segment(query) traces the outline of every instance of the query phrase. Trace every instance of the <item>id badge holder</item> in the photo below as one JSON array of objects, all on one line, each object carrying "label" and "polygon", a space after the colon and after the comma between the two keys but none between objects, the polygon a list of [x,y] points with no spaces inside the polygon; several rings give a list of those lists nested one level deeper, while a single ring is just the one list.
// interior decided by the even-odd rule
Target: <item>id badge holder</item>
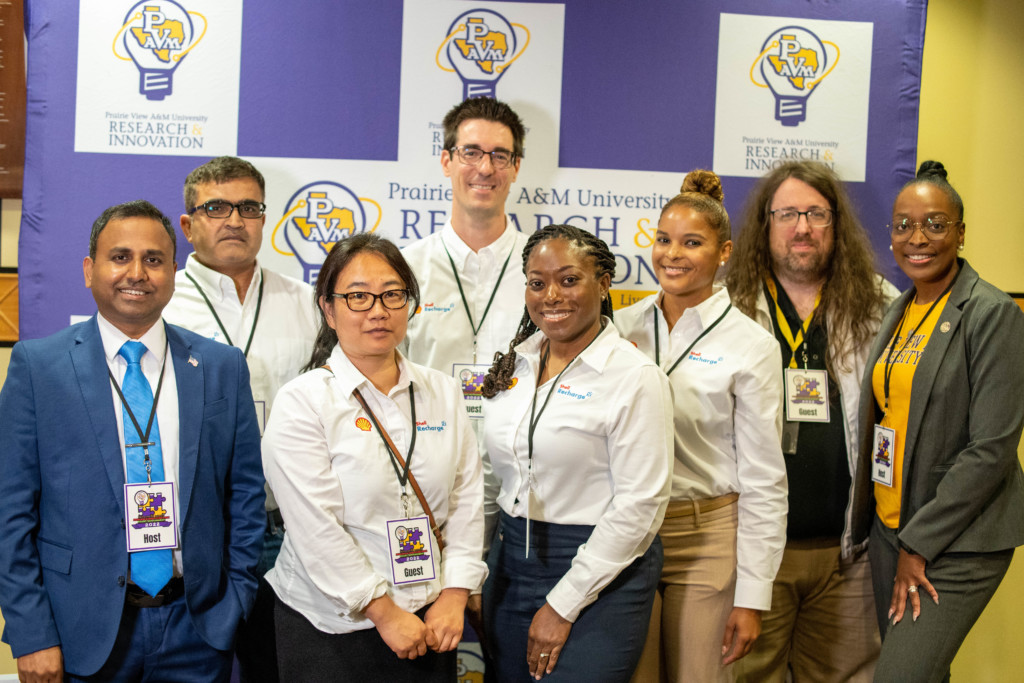
[{"label": "id badge holder", "polygon": [[873,431],[872,449],[870,462],[873,482],[890,487],[893,485],[893,456],[895,452],[896,436],[893,429],[876,424]]},{"label": "id badge holder", "polygon": [[175,488],[173,482],[144,482],[125,485],[126,539],[128,553],[159,549],[173,549],[178,547],[177,531],[178,527],[176,523],[178,510]]},{"label": "id badge holder", "polygon": [[463,402],[468,416],[472,419],[479,419],[483,417],[482,387],[484,379],[491,366],[480,364],[461,364],[457,363],[453,366],[453,376],[459,383],[463,396]]},{"label": "id badge holder", "polygon": [[783,420],[783,427],[781,444],[782,450],[785,455],[796,455],[797,451],[797,446],[799,431],[799,423]]},{"label": "id badge holder", "polygon": [[786,419],[791,422],[829,422],[828,382],[827,371],[807,369],[787,368],[785,374]]},{"label": "id badge holder", "polygon": [[393,585],[413,584],[432,580],[436,577],[434,558],[433,540],[428,516],[387,521],[387,535],[389,543],[391,564],[393,572]]}]

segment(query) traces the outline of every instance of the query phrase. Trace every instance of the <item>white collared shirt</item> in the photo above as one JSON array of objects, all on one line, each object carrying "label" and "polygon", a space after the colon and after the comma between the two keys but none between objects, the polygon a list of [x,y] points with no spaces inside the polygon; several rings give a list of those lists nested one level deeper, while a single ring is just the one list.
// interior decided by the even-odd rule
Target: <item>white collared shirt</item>
[{"label": "white collared shirt", "polygon": [[[251,333],[252,343],[246,358],[257,416],[262,434],[276,393],[287,382],[299,375],[301,369],[310,359],[319,324],[312,287],[298,280],[261,268],[257,262],[255,272],[243,301],[239,300],[232,278],[202,265],[193,254],[189,255],[184,269],[175,274],[175,293],[163,312],[164,319],[205,337],[224,343],[228,341],[202,296],[187,275],[191,275],[209,299],[233,345],[244,351]],[[258,322],[255,318],[261,281],[264,287]]]},{"label": "white collared shirt", "polygon": [[[140,360],[143,373],[149,383],[155,398],[157,408],[156,423],[159,427],[160,441],[164,472],[164,481],[173,482],[176,494],[181,495],[178,487],[179,437],[179,400],[172,358],[169,355],[165,326],[161,319],[139,338],[134,340],[143,343],[147,349]],[[97,313],[97,322],[108,368],[121,387],[127,368],[127,362],[119,353],[120,349],[130,338],[105,319],[102,314]],[[125,477],[127,483],[127,472],[122,403],[112,383],[109,389],[113,400]],[[182,576],[182,560],[180,544],[173,552],[173,572],[175,576]],[[134,415],[144,429],[149,415]],[[159,383],[162,367],[164,371],[163,382],[158,399],[156,390]],[[181,539],[180,518],[176,522],[178,538]],[[177,511],[180,515],[181,503],[179,498]]]},{"label": "white collared shirt", "polygon": [[[372,600],[387,593],[401,609],[413,612],[435,600],[442,589],[452,587],[479,590],[488,572],[483,561],[482,471],[476,441],[461,405],[461,392],[453,379],[399,357],[400,378],[386,397],[367,380],[336,345],[326,369],[313,369],[290,382],[280,391],[263,440],[263,459],[266,476],[275,491],[288,529],[279,558],[267,577],[279,598],[308,619],[319,630],[330,633],[346,633],[375,626],[362,612]],[[380,435],[369,423],[352,391],[358,389],[405,459],[411,437],[410,381],[414,386],[417,430],[411,469],[443,531],[446,545],[435,581],[395,586],[387,580],[392,574],[386,522],[403,517],[402,490]],[[424,515],[410,484],[407,489],[411,517]]]},{"label": "white collared shirt", "polygon": [[[559,524],[595,526],[586,544],[580,547],[570,569],[547,595],[547,601],[562,617],[574,622],[582,609],[597,599],[599,592],[649,547],[663,520],[669,494],[672,445],[671,399],[667,379],[654,363],[620,337],[615,327],[607,321],[604,330],[565,370],[555,386],[555,378],[536,388],[543,334],[539,331],[518,346],[513,387],[485,401],[485,441],[501,488],[496,502],[510,516]],[[536,425],[533,441],[533,482],[531,499],[528,437],[531,407],[536,392],[538,410],[552,388],[554,392]]]},{"label": "white collared shirt", "polygon": [[[733,605],[763,611],[771,607],[772,584],[780,564],[785,543],[788,492],[785,463],[780,444],[782,419],[782,383],[780,349],[775,338],[734,307],[696,345],[669,376],[674,401],[675,453],[672,480],[672,500],[705,499],[736,492],[740,494],[737,539],[737,580]],[[711,297],[686,310],[671,331],[657,304],[661,291],[616,313],[615,322],[622,335],[652,359],[655,355],[655,323],[658,327],[661,368],[667,372],[685,350],[726,311],[730,301],[725,287],[716,286]]]}]

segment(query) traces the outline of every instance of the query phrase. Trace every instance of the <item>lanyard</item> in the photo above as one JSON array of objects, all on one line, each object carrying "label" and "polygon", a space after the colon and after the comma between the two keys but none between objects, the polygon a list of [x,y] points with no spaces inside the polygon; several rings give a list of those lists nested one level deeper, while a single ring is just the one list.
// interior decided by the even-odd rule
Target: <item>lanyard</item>
[{"label": "lanyard", "polygon": [[155,445],[155,442],[150,442],[149,437],[156,414],[158,402],[161,393],[166,365],[166,359],[169,352],[169,339],[165,344],[165,351],[161,367],[161,371],[151,410],[144,433],[131,408],[125,398],[121,389],[108,366],[108,376],[137,433],[141,439],[140,443],[125,444],[126,449],[133,447],[142,447],[143,451],[148,483],[152,483],[150,475],[151,467],[149,452],[149,446]]},{"label": "lanyard", "polygon": [[[730,302],[722,314],[691,343],[682,353],[667,371],[665,371],[666,376],[671,374],[676,368],[689,354],[696,344],[714,329],[726,316],[732,307]],[[655,348],[655,357],[656,363],[660,368],[660,343],[658,317],[658,308],[656,304],[654,307],[654,326]]]},{"label": "lanyard", "polygon": [[461,298],[465,311],[473,333],[473,364],[476,365],[476,352],[477,336],[482,327],[491,306],[493,302],[514,250],[514,244],[505,260],[498,277],[487,304],[480,319],[479,325],[474,324],[473,317],[459,276],[454,261],[442,239],[442,245],[448,258]]},{"label": "lanyard", "polygon": [[[213,316],[229,345],[234,345],[229,335],[210,300],[200,285],[190,274],[186,272],[186,276],[193,284],[199,292]],[[251,330],[243,354],[247,357],[258,321],[260,313],[265,279],[261,268],[261,278],[255,314]]]},{"label": "lanyard", "polygon": [[393,450],[385,431],[380,425],[377,419],[358,389],[354,389],[354,393],[376,429],[389,455],[391,463],[403,492],[402,497],[406,518],[408,518],[408,500],[405,491],[409,476],[409,472],[417,435],[416,426],[415,401],[413,384],[410,380],[409,389],[409,394],[411,418],[411,434],[409,448],[405,460],[404,467],[400,470],[399,464],[401,460],[400,455]]},{"label": "lanyard", "polygon": [[[802,321],[801,327],[794,336],[790,326],[778,302],[778,293],[774,280],[770,278],[765,280],[767,288],[774,304],[778,326],[791,349],[791,358],[789,368],[797,368],[796,357],[796,352],[799,347],[804,344],[808,327],[820,302],[821,296],[820,288],[816,295],[814,307],[806,319]],[[806,370],[806,352],[804,360]]]},{"label": "lanyard", "polygon": [[[894,335],[890,341],[889,350],[884,363],[883,373],[884,379],[883,385],[885,404],[883,410],[888,411],[890,391],[890,380],[896,363],[893,354],[902,329],[907,318],[913,301],[913,296],[909,301]],[[908,333],[896,355],[896,360],[907,347],[914,336],[934,310],[939,302],[943,300],[953,287],[961,271],[959,269],[957,273],[939,297],[935,299],[922,318],[913,329]]]}]

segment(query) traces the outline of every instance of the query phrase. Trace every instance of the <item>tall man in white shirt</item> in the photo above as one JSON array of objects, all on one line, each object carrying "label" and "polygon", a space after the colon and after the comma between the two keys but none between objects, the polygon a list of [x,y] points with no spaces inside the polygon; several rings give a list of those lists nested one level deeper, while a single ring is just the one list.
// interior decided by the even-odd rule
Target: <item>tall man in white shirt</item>
[{"label": "tall man in white shirt", "polygon": [[[261,267],[257,259],[265,223],[265,180],[252,164],[237,157],[225,156],[213,159],[192,171],[184,182],[185,213],[180,216],[181,231],[195,249],[175,278],[175,294],[164,311],[164,319],[207,337],[242,349],[250,371],[253,395],[262,434],[277,389],[298,375],[310,358],[318,326],[312,288],[303,282]],[[274,639],[272,590],[262,576],[273,567],[285,533],[277,503],[267,488],[267,528],[259,567],[260,589],[253,613],[239,631],[237,650],[243,681],[277,681],[277,672]]]},{"label": "tall man in white shirt", "polygon": [[149,202],[137,201],[108,208],[94,224],[83,270],[99,314],[43,339],[17,343],[0,399],[0,603],[6,623],[3,637],[16,657],[20,681],[228,680],[237,625],[251,607],[258,586],[254,572],[262,544],[264,499],[258,428],[243,354],[161,321],[161,312],[174,291],[175,235],[169,220]]},{"label": "tall man in white shirt", "polygon": [[878,329],[885,306],[898,292],[875,272],[873,252],[840,180],[831,170],[819,162],[789,162],[771,171],[751,193],[726,280],[734,305],[775,335],[781,349],[785,388],[785,417],[782,442],[789,484],[787,542],[773,589],[771,610],[763,615],[762,632],[752,652],[733,666],[740,681],[785,681],[789,669],[794,680],[871,681],[880,646],[866,547],[852,545],[850,496],[858,465],[858,404],[868,349]]}]

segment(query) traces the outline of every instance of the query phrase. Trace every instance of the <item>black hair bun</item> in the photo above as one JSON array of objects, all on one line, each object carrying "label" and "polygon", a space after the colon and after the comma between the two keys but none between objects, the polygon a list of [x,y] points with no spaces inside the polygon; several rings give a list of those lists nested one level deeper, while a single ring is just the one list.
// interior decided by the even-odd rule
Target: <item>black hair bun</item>
[{"label": "black hair bun", "polygon": [[921,163],[915,178],[922,179],[932,177],[947,181],[948,174],[942,163],[934,160],[928,160]]}]

